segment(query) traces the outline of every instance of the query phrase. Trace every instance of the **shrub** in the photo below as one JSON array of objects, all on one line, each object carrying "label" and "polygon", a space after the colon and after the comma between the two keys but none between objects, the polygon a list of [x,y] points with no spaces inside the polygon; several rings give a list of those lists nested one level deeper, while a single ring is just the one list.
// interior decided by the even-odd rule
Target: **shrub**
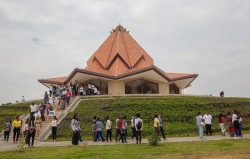
[{"label": "shrub", "polygon": [[160,137],[160,135],[154,132],[153,132],[149,138],[148,141],[149,141],[149,145],[151,146],[155,146],[159,145],[159,141],[161,140]]}]

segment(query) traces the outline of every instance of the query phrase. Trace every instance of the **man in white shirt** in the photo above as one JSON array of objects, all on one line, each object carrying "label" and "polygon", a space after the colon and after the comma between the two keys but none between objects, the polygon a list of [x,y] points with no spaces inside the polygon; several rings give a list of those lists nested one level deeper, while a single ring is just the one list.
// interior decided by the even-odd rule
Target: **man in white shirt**
[{"label": "man in white shirt", "polygon": [[206,130],[206,134],[208,137],[208,131],[210,134],[211,137],[212,135],[212,128],[211,130],[212,122],[212,117],[209,113],[208,111],[203,117],[203,118],[205,122]]},{"label": "man in white shirt", "polygon": [[232,116],[232,122],[234,126],[235,132],[235,139],[241,138],[242,136],[241,135],[241,131],[239,123],[239,119],[241,118],[238,118],[238,114],[237,110],[234,110],[234,112]]},{"label": "man in white shirt", "polygon": [[109,116],[107,116],[106,119],[107,119],[106,122],[106,140],[108,143],[108,136],[110,138],[110,142],[112,142],[111,135],[112,137],[112,123]]},{"label": "man in white shirt", "polygon": [[94,95],[97,95],[98,90],[97,89],[95,86],[93,89]]},{"label": "man in white shirt", "polygon": [[36,113],[37,109],[37,107],[34,103],[33,101],[32,104],[30,107],[30,117],[31,117]]},{"label": "man in white shirt", "polygon": [[53,88],[52,84],[49,88],[49,95],[52,95]]}]

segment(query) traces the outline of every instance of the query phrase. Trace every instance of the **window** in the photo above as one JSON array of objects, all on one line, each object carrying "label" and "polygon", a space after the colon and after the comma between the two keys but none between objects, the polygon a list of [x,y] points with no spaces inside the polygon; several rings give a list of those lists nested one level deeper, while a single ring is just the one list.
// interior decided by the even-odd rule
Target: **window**
[{"label": "window", "polygon": [[149,81],[141,79],[137,80],[131,81],[125,83],[125,94],[159,94],[159,88],[158,83],[156,83]]},{"label": "window", "polygon": [[179,89],[175,84],[170,84],[169,87],[169,93],[172,94],[180,94]]}]

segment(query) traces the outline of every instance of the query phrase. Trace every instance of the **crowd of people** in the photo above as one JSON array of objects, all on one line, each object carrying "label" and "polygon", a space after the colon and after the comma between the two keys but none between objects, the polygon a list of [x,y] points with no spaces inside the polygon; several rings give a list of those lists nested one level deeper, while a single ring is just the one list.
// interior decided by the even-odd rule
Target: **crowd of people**
[{"label": "crowd of people", "polygon": [[[226,132],[227,130],[225,127],[225,123],[227,123],[227,125],[230,136],[236,138],[234,139],[238,139],[242,137],[242,132],[241,134],[242,128],[242,118],[239,111],[235,110],[234,109],[233,113],[228,112],[226,119],[226,121],[224,116],[221,112],[219,115],[219,125],[223,136],[226,136]],[[199,112],[196,117],[196,124],[198,127],[199,137],[202,138],[203,138],[203,127],[205,127],[206,135],[209,136],[209,135],[212,136],[212,122],[213,118],[211,114],[208,112],[204,115],[202,117],[201,112]]]},{"label": "crowd of people", "polygon": [[76,82],[70,82],[70,84],[68,85],[57,85],[59,86],[54,85],[50,85],[49,88],[49,94],[45,97],[43,97],[47,99],[45,100],[49,100],[49,96],[59,97],[64,98],[66,97],[66,93],[68,92],[70,93],[70,97],[78,96],[78,95],[82,96],[89,95],[99,95],[100,93],[100,92],[95,85],[91,84],[83,85],[81,85]]},{"label": "crowd of people", "polygon": [[[11,123],[11,119],[7,119],[4,128],[4,138],[6,142],[8,142],[11,129],[13,127],[13,143],[17,143],[21,132],[25,137],[25,143],[29,146],[34,146],[34,141],[35,137],[39,137],[40,130],[42,126],[42,121],[45,121],[44,113],[40,113],[39,109],[40,107],[40,110],[44,109],[43,104],[39,107],[38,108],[33,102],[30,108],[30,117],[27,118],[24,125],[22,124],[22,120],[20,116],[17,116],[15,120]],[[113,126],[113,122],[110,120],[110,116],[106,116],[105,128],[106,132],[105,131],[106,140],[104,137],[103,130],[104,126],[99,117],[94,116],[93,119],[92,129],[93,139],[94,142],[98,142],[99,140],[108,142],[112,142],[112,128],[115,127],[115,142],[127,143],[128,133],[128,122],[126,116],[120,117],[122,116],[118,115],[115,121],[115,126]],[[242,136],[241,132],[242,128],[242,117],[238,111],[234,110],[233,113],[228,112],[226,119],[223,114],[219,113],[219,127],[220,125],[222,135],[225,136],[226,132],[225,123],[227,123],[228,129],[231,137],[235,137],[235,139],[241,138]],[[196,117],[196,123],[198,127],[199,133],[199,137],[203,139],[203,127],[205,127],[205,131],[207,136],[212,136],[212,122],[213,118],[211,114],[208,112],[202,116],[200,111]],[[139,114],[136,114],[131,117],[130,123],[131,127],[131,136],[132,140],[136,139],[136,144],[141,143],[142,134],[143,126],[143,122]],[[77,114],[75,114],[72,119],[70,125],[73,133],[72,138],[72,144],[77,145],[83,141],[81,135],[81,125]],[[166,124],[163,120],[163,114],[159,113],[154,116],[154,122],[153,126],[156,134],[161,134],[164,140],[166,140],[165,134]],[[56,116],[51,116],[52,136],[52,141],[56,141],[56,136],[57,128],[58,124]],[[49,106],[51,104],[48,102]]]},{"label": "crowd of people", "polygon": [[[108,142],[112,142],[112,133],[113,123],[110,119],[110,116],[106,116],[105,123],[106,128],[105,126],[106,133],[105,131],[106,140],[105,140],[103,132],[104,127],[102,122],[101,122],[99,117],[94,116],[93,118],[92,131],[93,142],[98,142],[99,140]],[[127,143],[128,131],[128,123],[127,118],[126,116],[120,117],[122,116],[118,115],[115,121],[115,142],[123,143]],[[132,140],[136,139],[136,144],[141,143],[143,126],[143,122],[141,118],[140,119],[140,114],[136,114],[131,117],[130,123],[131,127],[131,136]],[[79,122],[77,114],[75,114],[72,119],[71,121],[72,137],[72,144],[74,145],[78,145],[79,141],[83,141],[80,134],[81,130],[80,122]],[[165,127],[166,129],[166,124],[167,123],[163,122],[163,118],[162,113],[155,115],[154,122],[155,131],[158,135],[161,131],[161,133],[165,141],[166,139],[164,132]]]},{"label": "crowd of people", "polygon": [[[28,116],[26,120],[23,124],[23,119],[19,116],[17,116],[15,120],[12,122],[11,123],[11,119],[7,119],[7,120],[4,126],[4,138],[5,142],[9,143],[9,136],[12,129],[13,129],[13,144],[17,144],[17,143],[19,140],[20,135],[23,135],[25,138],[25,144],[30,147],[34,146],[34,142],[35,138],[39,138],[40,136],[40,131],[42,126],[42,122],[46,120],[45,118],[43,108],[44,110],[44,106],[47,107],[45,104],[40,104],[42,105],[38,106],[33,103],[32,103],[29,109],[30,111],[30,113],[29,118]],[[57,121],[56,116],[52,116],[51,118],[52,130],[53,141],[57,140],[56,139],[56,135]],[[49,116],[47,114],[46,117],[48,121]]]}]

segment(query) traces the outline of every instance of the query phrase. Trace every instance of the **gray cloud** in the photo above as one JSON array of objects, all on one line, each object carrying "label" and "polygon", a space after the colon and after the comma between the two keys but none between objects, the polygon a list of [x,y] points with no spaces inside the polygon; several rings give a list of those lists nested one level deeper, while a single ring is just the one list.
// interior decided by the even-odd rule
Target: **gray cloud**
[{"label": "gray cloud", "polygon": [[23,95],[28,99],[41,98],[46,88],[37,82],[38,78],[54,77],[68,75],[76,67],[85,67],[87,60],[108,36],[110,30],[120,23],[129,30],[131,34],[137,41],[154,59],[155,65],[169,72],[179,72],[196,73],[200,75],[190,88],[186,89],[185,93],[202,95],[209,94],[218,95],[219,91],[224,90],[227,96],[249,96],[249,89],[248,80],[250,76],[248,69],[250,58],[250,29],[250,2],[242,0],[236,1],[199,1],[195,0],[187,1],[183,0],[177,1],[152,1],[148,0],[140,1],[109,1],[101,0],[97,1],[85,0],[71,1],[67,0],[43,1],[14,0],[14,1],[0,1],[0,67],[2,90],[0,94],[0,103],[17,100]]}]

